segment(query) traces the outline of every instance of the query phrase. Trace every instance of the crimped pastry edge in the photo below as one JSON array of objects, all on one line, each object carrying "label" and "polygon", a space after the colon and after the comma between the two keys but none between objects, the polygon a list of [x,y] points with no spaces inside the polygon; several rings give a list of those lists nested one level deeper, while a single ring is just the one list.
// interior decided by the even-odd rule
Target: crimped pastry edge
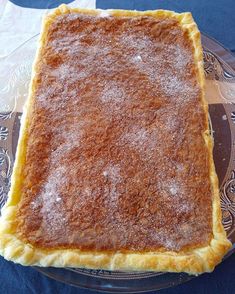
[{"label": "crimped pastry edge", "polygon": [[207,122],[207,129],[203,135],[209,152],[210,174],[211,183],[213,191],[212,208],[213,213],[212,218],[213,238],[208,246],[180,252],[167,251],[163,252],[128,253],[114,252],[83,251],[76,249],[45,249],[37,248],[20,240],[15,234],[15,218],[17,210],[17,205],[20,200],[20,186],[22,179],[22,171],[24,164],[27,139],[27,130],[30,119],[30,114],[33,103],[33,97],[36,81],[34,78],[40,58],[40,53],[46,40],[48,28],[57,16],[71,12],[77,12],[92,15],[108,14],[117,17],[123,16],[132,17],[142,16],[161,17],[171,17],[177,19],[180,23],[182,29],[188,32],[194,48],[194,59],[197,66],[198,81],[202,89],[202,102],[207,119],[208,117],[208,106],[204,96],[204,84],[203,57],[200,37],[200,33],[192,17],[191,13],[183,13],[179,14],[171,11],[164,10],[146,11],[110,10],[70,9],[65,5],[61,5],[52,13],[44,18],[39,45],[33,67],[32,76],[29,89],[29,95],[24,108],[19,139],[11,182],[12,182],[7,202],[2,210],[2,215],[0,219],[0,253],[5,259],[14,261],[23,265],[29,265],[61,267],[80,267],[96,269],[119,270],[149,271],[185,272],[196,275],[205,272],[211,272],[231,247],[231,243],[227,238],[221,220],[221,213],[218,180],[215,170],[213,158],[213,141],[209,131],[209,126]]}]

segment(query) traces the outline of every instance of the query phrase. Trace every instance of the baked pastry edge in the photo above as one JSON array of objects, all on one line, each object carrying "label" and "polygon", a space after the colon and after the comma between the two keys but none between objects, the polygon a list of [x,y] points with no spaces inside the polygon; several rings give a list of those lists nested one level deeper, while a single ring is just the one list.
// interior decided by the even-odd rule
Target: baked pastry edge
[{"label": "baked pastry edge", "polygon": [[76,249],[52,249],[48,250],[34,247],[21,241],[15,234],[15,218],[17,210],[17,205],[20,200],[20,184],[22,180],[22,172],[24,161],[27,137],[27,129],[29,122],[31,108],[33,104],[33,95],[36,83],[35,75],[40,57],[41,49],[46,40],[48,28],[53,21],[57,16],[71,11],[88,14],[97,15],[101,13],[108,14],[115,16],[130,16],[132,17],[145,15],[154,17],[165,16],[172,17],[178,19],[181,25],[182,29],[188,32],[194,48],[194,58],[198,71],[198,81],[202,89],[202,102],[207,118],[208,116],[208,106],[204,96],[204,82],[203,57],[199,31],[192,17],[191,13],[184,13],[180,14],[165,10],[147,11],[141,12],[137,11],[113,10],[102,11],[100,10],[78,9],[70,9],[66,5],[62,5],[52,13],[44,18],[40,41],[33,67],[29,95],[25,105],[25,110],[23,114],[19,139],[14,167],[11,181],[12,183],[7,202],[2,210],[2,215],[0,219],[0,254],[9,260],[25,265],[29,265],[63,267],[79,267],[99,269],[116,270],[155,271],[180,272],[185,272],[196,275],[203,272],[211,272],[231,246],[230,242],[227,238],[221,220],[221,213],[218,180],[215,170],[213,158],[213,140],[209,132],[209,126],[207,122],[207,129],[203,135],[208,148],[210,165],[210,176],[213,193],[212,205],[213,214],[212,218],[213,238],[208,246],[198,248],[185,252],[181,251],[177,253],[169,251],[163,252],[130,253],[83,251]]}]

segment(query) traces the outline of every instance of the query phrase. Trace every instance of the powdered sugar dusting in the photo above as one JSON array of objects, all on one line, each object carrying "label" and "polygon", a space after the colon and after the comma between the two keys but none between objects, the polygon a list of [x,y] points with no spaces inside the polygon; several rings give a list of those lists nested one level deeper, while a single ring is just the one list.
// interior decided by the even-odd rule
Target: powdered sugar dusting
[{"label": "powdered sugar dusting", "polygon": [[64,53],[71,54],[72,52],[75,53],[79,53],[80,51],[80,45],[81,45],[79,36],[75,36],[68,33],[66,36],[52,40],[50,45],[52,46],[55,52],[55,53],[59,54],[60,53]]},{"label": "powdered sugar dusting", "polygon": [[138,62],[142,61],[142,59],[140,55],[137,55],[133,57],[133,61],[136,62],[134,61]]},{"label": "powdered sugar dusting", "polygon": [[135,50],[137,50],[137,52],[141,52],[147,49],[152,49],[154,48],[154,44],[149,36],[141,34],[138,35],[138,36],[130,33],[129,35],[126,34],[122,36],[122,37],[120,40],[124,45],[129,47]]},{"label": "powdered sugar dusting", "polygon": [[51,160],[55,162],[59,160],[63,157],[68,153],[77,148],[81,145],[82,136],[83,132],[83,127],[84,123],[76,122],[72,123],[74,124],[65,124],[60,127],[61,128],[57,130],[58,136],[57,134],[57,139],[60,143],[61,142],[59,146],[58,145],[56,149],[52,150],[51,156]]},{"label": "powdered sugar dusting", "polygon": [[188,64],[190,61],[191,57],[191,53],[181,46],[180,46],[177,44],[169,44],[166,49],[168,52],[172,57],[172,64],[171,64],[176,70],[180,70],[185,69]]},{"label": "powdered sugar dusting", "polygon": [[103,173],[103,174],[115,184],[118,184],[116,183],[120,182],[121,178],[120,173],[120,167],[117,165],[112,164],[108,165]]},{"label": "powdered sugar dusting", "polygon": [[180,163],[177,163],[176,166],[178,174],[179,173],[184,171],[184,165]]},{"label": "powdered sugar dusting", "polygon": [[187,98],[190,92],[193,97],[194,97],[195,93],[193,93],[192,86],[191,88],[190,82],[184,81],[177,77],[177,76],[166,74],[164,74],[159,77],[158,77],[157,81],[163,90],[166,95],[170,97],[178,97],[177,101],[181,100],[183,98]]},{"label": "powdered sugar dusting", "polygon": [[[31,203],[31,214],[40,236],[36,236],[29,225],[28,234],[41,245],[57,246],[72,245],[82,249],[111,250],[151,250],[162,246],[174,250],[209,239],[210,217],[210,184],[207,180],[208,164],[201,141],[204,117],[198,102],[198,90],[196,78],[193,71],[193,56],[185,34],[181,32],[174,20],[159,20],[149,17],[128,18],[124,17],[116,18],[101,12],[97,17],[93,17],[74,13],[57,17],[48,33],[50,37],[41,62],[38,76],[39,88],[36,94],[36,104],[29,132],[34,138],[29,145],[28,162],[33,164],[25,170],[27,181],[36,195]],[[191,121],[199,122],[193,129]],[[39,218],[43,223],[36,223]]]},{"label": "powdered sugar dusting", "polygon": [[179,117],[177,116],[177,112],[172,112],[174,111],[169,110],[169,115],[168,115],[163,118],[162,117],[164,127],[166,131],[171,132],[172,134],[172,136],[174,136],[174,132],[178,130],[176,129],[181,127]]},{"label": "powdered sugar dusting", "polygon": [[179,192],[180,194],[180,188],[178,184],[177,183],[173,181],[173,183],[172,181],[169,185],[169,190],[171,195],[174,196],[178,194]]},{"label": "powdered sugar dusting", "polygon": [[115,205],[117,200],[118,200],[118,197],[120,194],[117,189],[117,184],[121,183],[122,182],[122,178],[120,172],[120,166],[115,164],[109,164],[105,169],[103,172],[103,174],[106,178],[109,183],[110,187],[110,189],[108,192],[108,196],[111,203]]},{"label": "powdered sugar dusting", "polygon": [[77,71],[77,69],[71,65],[62,64],[62,65],[51,71],[51,77],[54,77],[60,79],[61,81],[65,81],[69,79],[70,84],[71,83],[76,82],[85,78],[89,76],[89,72],[87,70],[83,70]]},{"label": "powdered sugar dusting", "polygon": [[103,173],[104,177],[107,177],[108,173],[109,172],[105,171]]},{"label": "powdered sugar dusting", "polygon": [[66,218],[66,214],[64,212],[62,196],[60,192],[61,185],[65,185],[67,180],[66,176],[67,172],[66,167],[60,166],[51,172],[43,186],[40,197],[38,197],[42,199],[42,204],[41,213],[43,217],[42,230],[49,233],[56,232],[61,232],[67,224]]},{"label": "powdered sugar dusting", "polygon": [[185,69],[191,60],[191,55],[188,51],[177,44],[166,44],[163,42],[154,42],[149,38],[141,35],[138,37],[130,35],[120,40],[127,46],[131,47],[134,53],[132,57],[128,60],[131,64],[135,65],[136,69],[146,75],[151,82],[156,83],[160,86],[167,96],[174,97],[178,95],[177,103],[182,96],[185,102],[185,98],[190,99],[196,96],[190,81],[186,81],[178,77],[177,71]]},{"label": "powdered sugar dusting", "polygon": [[118,105],[125,100],[126,94],[125,96],[125,92],[121,84],[120,84],[113,81],[106,84],[101,94],[100,98],[102,102],[106,103],[110,103]]},{"label": "powdered sugar dusting", "polygon": [[185,191],[184,184],[176,178],[167,178],[161,179],[160,176],[156,184],[157,188],[158,191],[164,195],[164,197],[176,197],[179,199],[185,195]]},{"label": "powdered sugar dusting", "polygon": [[119,138],[118,144],[122,144],[127,145],[131,148],[143,153],[141,154],[147,156],[150,154],[157,148],[158,142],[158,138],[157,129],[149,130],[147,128],[136,125],[135,124],[128,132],[124,132],[120,139]]}]

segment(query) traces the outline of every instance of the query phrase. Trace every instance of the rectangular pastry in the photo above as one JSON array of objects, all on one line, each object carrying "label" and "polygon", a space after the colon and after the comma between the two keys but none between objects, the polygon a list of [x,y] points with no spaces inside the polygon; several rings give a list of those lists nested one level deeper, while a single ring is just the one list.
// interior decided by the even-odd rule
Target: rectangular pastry
[{"label": "rectangular pastry", "polygon": [[199,32],[190,13],[179,14],[163,10],[139,12],[135,11],[110,10],[106,11],[71,9],[63,5],[45,18],[40,39],[40,44],[34,64],[29,96],[25,107],[8,201],[2,210],[0,225],[0,253],[7,259],[25,265],[96,268],[114,270],[169,271],[195,274],[212,271],[231,246],[222,225],[218,183],[212,155],[213,142],[208,128],[208,107],[204,97],[204,82],[202,52]]}]

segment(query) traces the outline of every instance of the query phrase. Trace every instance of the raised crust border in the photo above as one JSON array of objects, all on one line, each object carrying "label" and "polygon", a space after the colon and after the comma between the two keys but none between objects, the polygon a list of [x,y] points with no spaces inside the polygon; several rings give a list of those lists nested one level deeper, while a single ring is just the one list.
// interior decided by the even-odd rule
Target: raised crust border
[{"label": "raised crust border", "polygon": [[185,272],[196,275],[203,272],[211,272],[232,245],[227,238],[221,220],[221,213],[218,180],[215,170],[213,158],[213,140],[209,132],[209,126],[207,122],[207,129],[203,135],[208,149],[210,165],[210,176],[213,193],[213,214],[212,218],[213,224],[213,238],[207,246],[186,251],[174,252],[170,251],[160,252],[131,253],[111,252],[83,251],[76,249],[48,249],[35,248],[31,244],[27,244],[18,239],[15,233],[15,222],[17,207],[21,197],[20,193],[22,180],[22,171],[24,166],[27,140],[27,131],[30,120],[30,114],[33,103],[33,97],[36,84],[35,73],[36,73],[41,51],[46,41],[48,29],[51,24],[58,15],[74,12],[78,12],[83,14],[121,17],[125,16],[130,17],[146,16],[157,17],[168,17],[178,19],[182,29],[188,32],[194,48],[194,58],[197,69],[198,81],[202,89],[202,103],[208,119],[208,106],[204,96],[204,82],[203,57],[200,37],[200,33],[192,17],[191,13],[183,13],[179,14],[171,11],[163,10],[149,11],[107,10],[71,9],[65,5],[61,5],[52,13],[44,18],[39,46],[33,66],[29,95],[25,105],[14,167],[11,181],[12,183],[7,202],[2,210],[2,215],[0,219],[0,254],[6,259],[25,265],[34,265],[46,267],[50,266],[57,267],[78,267],[98,269],[116,270]]}]

